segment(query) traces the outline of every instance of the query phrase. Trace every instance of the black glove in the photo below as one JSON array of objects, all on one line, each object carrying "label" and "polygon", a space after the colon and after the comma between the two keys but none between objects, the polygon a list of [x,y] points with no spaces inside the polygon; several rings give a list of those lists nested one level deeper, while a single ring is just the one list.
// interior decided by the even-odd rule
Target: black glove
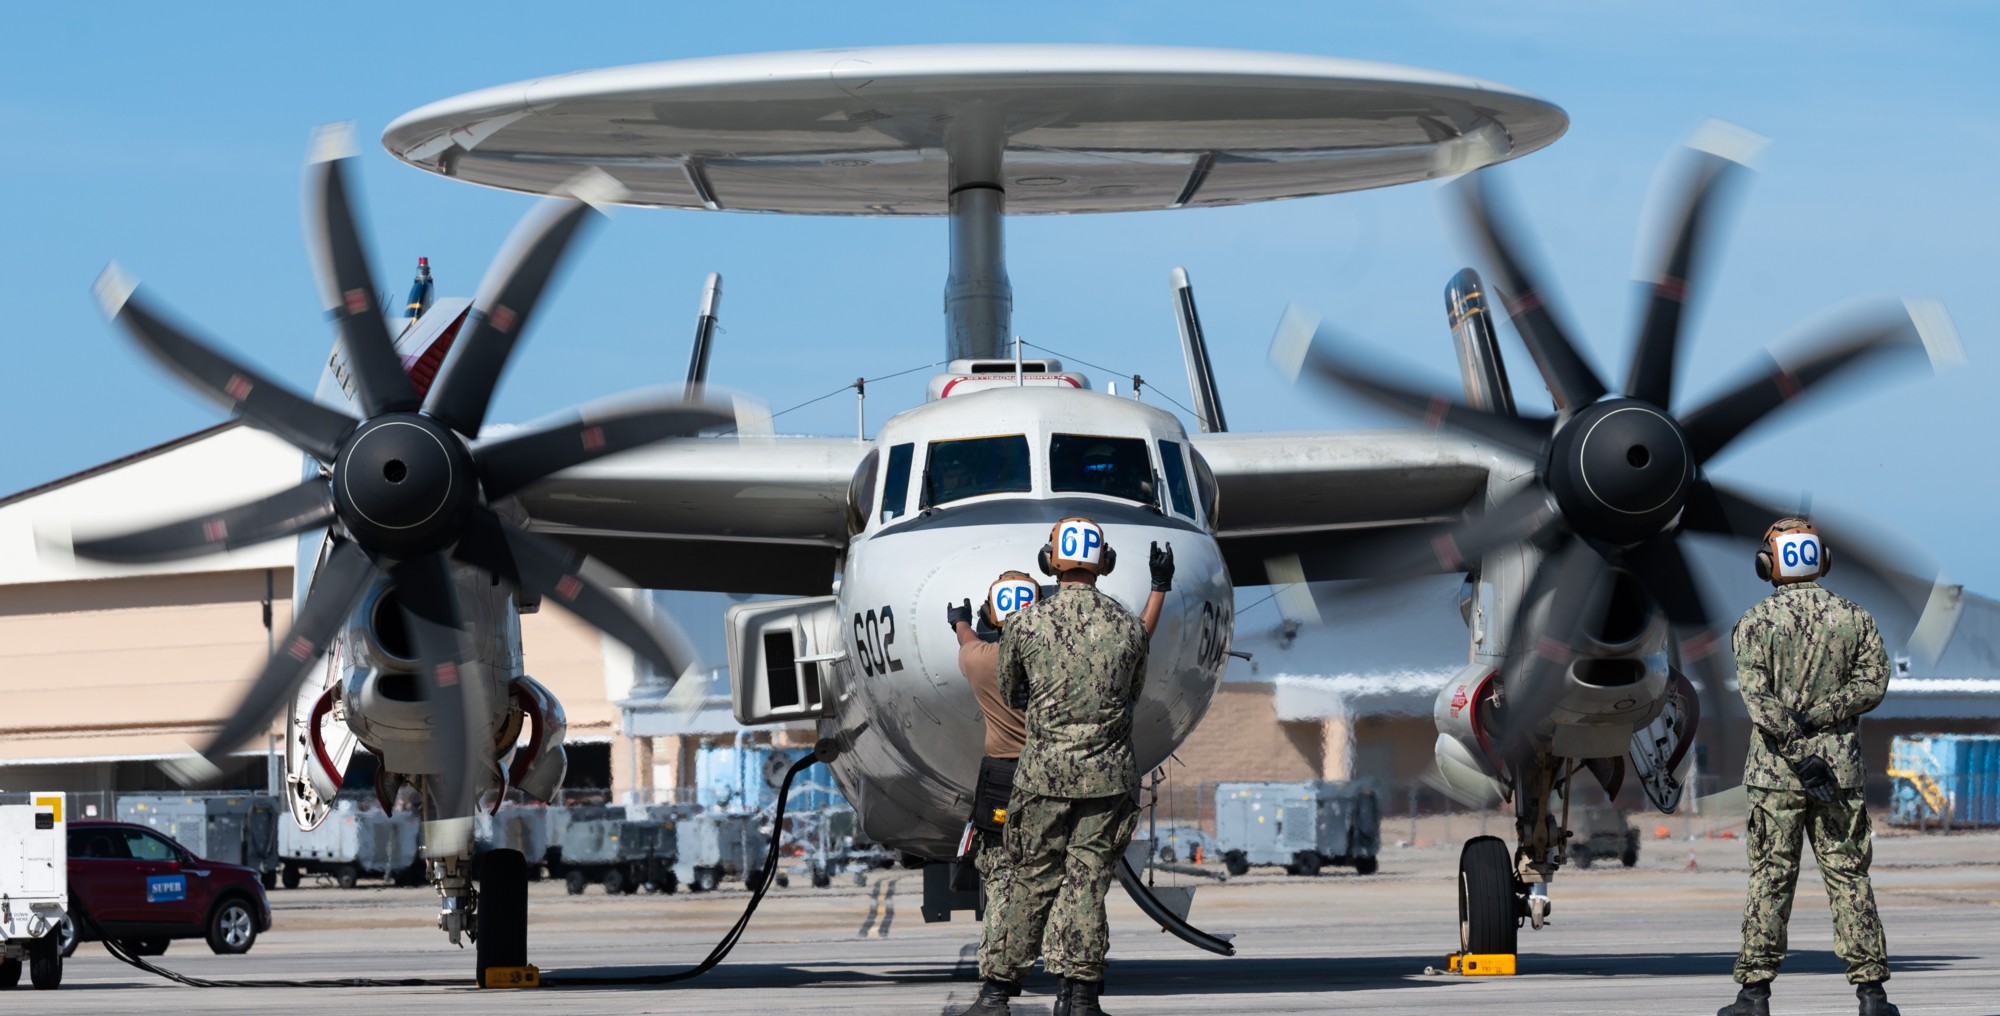
[{"label": "black glove", "polygon": [[1170,590],[1175,569],[1171,543],[1164,548],[1155,541],[1151,546],[1149,565],[1151,573],[1151,590],[1157,592],[1166,592]]},{"label": "black glove", "polygon": [[948,605],[947,612],[947,620],[951,630],[955,633],[957,625],[961,623],[971,625],[973,616],[969,599],[965,599],[959,605]]},{"label": "black glove", "polygon": [[1810,737],[1817,733],[1817,729],[1805,712],[1786,705],[1783,709],[1799,729],[1801,737]]},{"label": "black glove", "polygon": [[1796,774],[1808,796],[1821,803],[1833,803],[1841,789],[1825,759],[1816,754],[1806,758],[1796,766]]}]

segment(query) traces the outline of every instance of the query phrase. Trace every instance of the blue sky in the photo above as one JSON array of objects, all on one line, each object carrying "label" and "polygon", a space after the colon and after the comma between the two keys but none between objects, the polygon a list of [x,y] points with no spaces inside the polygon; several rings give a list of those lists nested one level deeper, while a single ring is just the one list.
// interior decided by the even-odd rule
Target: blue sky
[{"label": "blue sky", "polygon": [[[1361,57],[1469,74],[1537,93],[1567,108],[1569,136],[1503,171],[1588,353],[1608,378],[1623,377],[1635,318],[1633,245],[1659,161],[1706,115],[1738,122],[1773,139],[1716,255],[1679,375],[1682,398],[1698,398],[1746,370],[1764,346],[1846,299],[1910,293],[1941,297],[1954,314],[1972,365],[1944,378],[1911,372],[1859,379],[1746,438],[1711,470],[1719,478],[1812,497],[1895,528],[1977,590],[2000,594],[2000,544],[1977,534],[1997,493],[1989,436],[2000,432],[2000,340],[1989,305],[2000,254],[2000,74],[1990,63],[2000,12],[1979,4],[1689,3],[1608,6],[1594,3],[931,3],[900,4],[587,5],[588,19],[509,3],[289,5],[13,5],[0,46],[0,299],[9,310],[0,394],[0,494],[24,488],[213,422],[216,413],[141,359],[95,313],[88,285],[105,262],[117,258],[181,313],[279,376],[309,390],[330,343],[300,238],[299,171],[314,124],[352,118],[364,147],[358,177],[379,278],[400,289],[417,255],[430,256],[444,293],[468,294],[530,199],[438,179],[395,162],[374,141],[389,120],[418,105],[475,88],[564,71],[689,56],[869,44],[1047,41],[1200,45]],[[1244,430],[1348,428],[1391,422],[1371,411],[1285,385],[1264,362],[1270,333],[1287,301],[1304,303],[1403,365],[1455,385],[1440,289],[1465,256],[1430,184],[1260,207],[1011,221],[1008,242],[1017,329],[1030,340],[1146,378],[1187,400],[1166,283],[1176,264],[1194,277],[1232,426]],[[720,270],[728,290],[711,380],[762,395],[778,410],[824,394],[845,379],[901,371],[941,357],[945,226],[938,220],[811,219],[624,209],[598,232],[544,310],[496,401],[495,419],[524,420],[598,395],[680,378],[701,277]],[[786,431],[851,434],[853,401],[835,397],[781,419]],[[870,420],[920,399],[927,371],[870,388]],[[1543,404],[1518,346],[1509,361],[1524,406]]]}]

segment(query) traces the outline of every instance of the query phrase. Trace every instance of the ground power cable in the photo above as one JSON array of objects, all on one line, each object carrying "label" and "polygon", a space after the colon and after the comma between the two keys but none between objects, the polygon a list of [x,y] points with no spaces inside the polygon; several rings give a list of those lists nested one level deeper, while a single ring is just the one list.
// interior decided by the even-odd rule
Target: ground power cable
[{"label": "ground power cable", "polygon": [[[562,987],[658,985],[693,979],[713,969],[729,955],[747,928],[749,922],[777,876],[783,836],[783,821],[790,790],[797,775],[823,760],[816,751],[801,757],[788,769],[777,792],[772,821],[772,833],[758,881],[741,915],[703,961],[691,968],[679,971],[614,975],[549,972],[540,976],[540,985]],[[182,985],[201,988],[263,988],[458,987],[477,986],[470,978],[421,978],[221,979],[202,978],[174,971],[152,963],[128,949],[120,941],[107,937],[86,911],[78,909],[72,914],[103,943],[109,953],[124,963]]]}]

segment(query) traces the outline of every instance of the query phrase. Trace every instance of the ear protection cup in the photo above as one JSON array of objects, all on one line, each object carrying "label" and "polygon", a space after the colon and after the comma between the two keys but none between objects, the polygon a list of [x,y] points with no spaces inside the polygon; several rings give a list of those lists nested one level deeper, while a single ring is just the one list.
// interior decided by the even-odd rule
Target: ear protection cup
[{"label": "ear protection cup", "polygon": [[1759,549],[1755,555],[1755,571],[1758,578],[1762,581],[1768,582],[1772,580],[1772,559],[1768,549]]},{"label": "ear protection cup", "polygon": [[1116,557],[1115,549],[1106,544],[1102,551],[1102,564],[1098,571],[1099,576],[1109,575],[1115,567]]},{"label": "ear protection cup", "polygon": [[1044,575],[1053,576],[1058,574],[1052,563],[1052,545],[1046,544],[1038,551],[1037,562],[1038,568]]}]

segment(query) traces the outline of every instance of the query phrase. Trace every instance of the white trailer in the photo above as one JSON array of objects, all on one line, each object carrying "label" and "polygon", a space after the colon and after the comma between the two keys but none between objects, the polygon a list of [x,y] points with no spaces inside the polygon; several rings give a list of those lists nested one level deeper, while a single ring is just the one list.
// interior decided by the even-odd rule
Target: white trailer
[{"label": "white trailer", "polygon": [[62,968],[59,928],[67,912],[67,849],[64,794],[58,792],[0,793],[0,944],[0,990],[18,985],[24,964],[36,989],[51,990],[60,984]]},{"label": "white trailer", "polygon": [[297,888],[304,874],[330,874],[342,888],[352,888],[362,874],[382,876],[399,885],[417,884],[421,876],[417,857],[422,825],[416,814],[402,811],[390,816],[372,808],[362,809],[343,799],[316,829],[304,830],[291,821],[280,822],[278,849],[282,864],[281,879],[286,889]]}]

